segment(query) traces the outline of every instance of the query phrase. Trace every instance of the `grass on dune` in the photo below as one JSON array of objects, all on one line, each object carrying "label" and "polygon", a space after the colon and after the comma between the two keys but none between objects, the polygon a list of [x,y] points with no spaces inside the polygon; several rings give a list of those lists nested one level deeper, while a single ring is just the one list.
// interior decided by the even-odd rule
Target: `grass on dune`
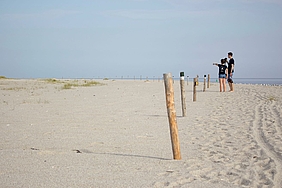
[{"label": "grass on dune", "polygon": [[50,78],[48,79],[44,79],[45,82],[53,84],[65,84],[60,88],[63,89],[70,89],[76,87],[87,87],[99,85],[105,85],[99,82],[94,81],[90,81],[84,80],[85,81],[77,80],[59,80],[54,78]]},{"label": "grass on dune", "polygon": [[71,89],[73,87],[77,87],[80,85],[73,83],[65,83],[62,87],[62,89]]},{"label": "grass on dune", "polygon": [[50,83],[54,84],[59,83],[63,83],[63,82],[54,78],[49,78],[47,79],[43,79],[44,81]]},{"label": "grass on dune", "polygon": [[28,89],[24,87],[12,87],[10,88],[2,88],[2,90],[11,91],[18,91]]},{"label": "grass on dune", "polygon": [[65,83],[62,88],[63,89],[70,89],[74,87],[87,87],[99,85],[103,85],[102,83],[94,81],[84,81],[84,83],[78,83],[78,81],[74,81],[74,82]]},{"label": "grass on dune", "polygon": [[[61,80],[53,78],[47,78],[49,79],[45,79],[41,80],[44,81],[50,84],[62,84],[64,85],[60,88],[63,89],[70,89],[76,87],[88,87],[100,85],[104,85],[105,84],[96,81],[78,80]],[[27,89],[23,87],[14,87],[12,88],[3,88],[0,90],[12,90],[17,91]],[[0,79],[7,79],[6,77],[2,76],[0,76]]]},{"label": "grass on dune", "polygon": [[90,81],[88,82],[84,82],[86,83],[82,84],[83,87],[87,87],[95,85],[103,85],[99,82],[94,81]]},{"label": "grass on dune", "polygon": [[269,96],[268,99],[268,101],[277,101],[277,98],[274,96]]}]

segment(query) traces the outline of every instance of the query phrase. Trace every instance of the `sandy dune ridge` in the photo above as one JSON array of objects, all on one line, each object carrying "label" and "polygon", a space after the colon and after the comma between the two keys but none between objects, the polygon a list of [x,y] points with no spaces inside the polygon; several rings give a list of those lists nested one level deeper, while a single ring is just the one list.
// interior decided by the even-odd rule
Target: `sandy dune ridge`
[{"label": "sandy dune ridge", "polygon": [[[154,81],[103,80],[99,82],[106,84],[88,87],[73,87],[69,89],[63,89],[63,84],[74,80],[62,80],[52,83],[41,80],[19,80],[5,79],[0,81],[0,126],[1,132],[0,150],[1,156],[0,187],[233,187],[282,187],[282,111],[281,107],[282,99],[282,86],[265,86],[236,84],[236,91],[232,93],[218,93],[218,84],[213,84],[206,92],[202,92],[202,82],[198,88],[197,102],[192,102],[192,84],[186,85],[187,117],[181,117],[181,109],[179,81],[175,81],[175,103],[178,116],[178,125],[182,160],[176,161],[172,160],[172,155],[165,101],[164,86],[162,82]],[[89,80],[80,80],[75,82],[83,84]]]}]

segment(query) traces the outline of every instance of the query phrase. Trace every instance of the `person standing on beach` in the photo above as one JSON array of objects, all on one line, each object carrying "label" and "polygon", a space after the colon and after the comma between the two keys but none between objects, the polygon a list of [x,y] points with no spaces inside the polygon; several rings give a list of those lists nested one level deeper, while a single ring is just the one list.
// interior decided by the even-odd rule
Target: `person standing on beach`
[{"label": "person standing on beach", "polygon": [[235,62],[233,57],[233,53],[232,52],[228,52],[228,56],[229,60],[228,65],[228,83],[230,88],[230,92],[233,92],[234,90],[234,85],[232,77],[233,77],[234,71]]},{"label": "person standing on beach", "polygon": [[220,88],[220,92],[222,92],[222,89],[225,93],[226,89],[226,82],[227,72],[228,74],[227,70],[227,66],[225,65],[227,61],[227,58],[223,59],[221,59],[221,64],[213,63],[213,65],[215,65],[219,67],[219,74]]}]

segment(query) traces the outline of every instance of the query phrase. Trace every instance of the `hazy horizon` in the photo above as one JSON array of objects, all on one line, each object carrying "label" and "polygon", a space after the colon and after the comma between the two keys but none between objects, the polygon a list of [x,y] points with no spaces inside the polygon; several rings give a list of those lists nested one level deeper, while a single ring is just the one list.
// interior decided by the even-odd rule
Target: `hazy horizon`
[{"label": "hazy horizon", "polygon": [[132,77],[161,77],[163,73],[170,72],[178,78],[180,70],[191,78],[197,75],[211,74],[215,78],[219,69],[211,64],[227,56],[228,51],[234,52],[235,66],[234,78],[281,78],[282,61],[278,56],[282,51],[282,2],[278,0],[247,0],[227,1],[213,0],[209,1],[195,0],[124,0],[118,1],[108,0],[86,1],[64,0],[60,1],[12,0],[1,0],[0,5],[0,75],[12,78],[100,78]]}]

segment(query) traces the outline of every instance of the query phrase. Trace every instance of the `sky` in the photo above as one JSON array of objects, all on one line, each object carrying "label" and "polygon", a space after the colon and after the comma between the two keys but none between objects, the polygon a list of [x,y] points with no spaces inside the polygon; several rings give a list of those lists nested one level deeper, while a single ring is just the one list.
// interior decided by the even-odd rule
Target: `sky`
[{"label": "sky", "polygon": [[234,78],[282,78],[282,61],[280,56],[282,52],[282,0],[276,0],[138,0],[25,0],[0,0],[0,75],[12,78],[106,78],[125,77],[162,77],[163,73],[171,72],[176,78],[182,70],[191,78],[197,75],[211,74],[212,77],[217,77],[217,67],[212,66],[212,62],[219,62],[221,58],[227,57],[229,51],[234,52],[235,66]]}]

